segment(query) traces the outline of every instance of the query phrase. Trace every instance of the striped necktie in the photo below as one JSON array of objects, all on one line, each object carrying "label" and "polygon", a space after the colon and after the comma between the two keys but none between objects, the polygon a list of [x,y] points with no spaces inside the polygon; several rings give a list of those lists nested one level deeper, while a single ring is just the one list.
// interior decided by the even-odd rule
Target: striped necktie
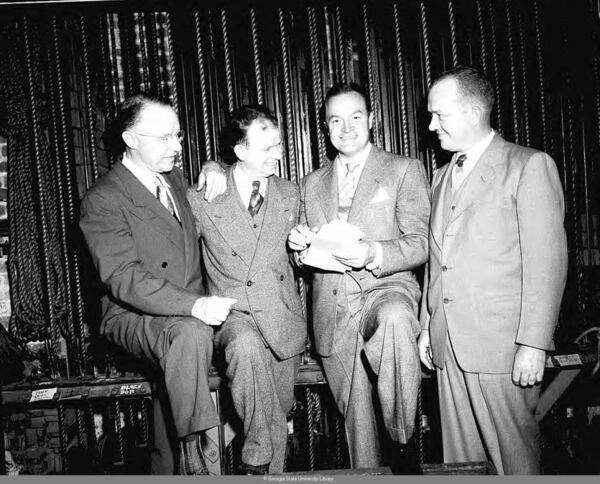
[{"label": "striped necktie", "polygon": [[356,183],[357,181],[355,175],[356,170],[360,164],[355,162],[354,164],[345,164],[347,171],[342,180],[339,189],[338,217],[344,220],[347,220],[350,209],[356,188]]},{"label": "striped necktie", "polygon": [[253,187],[250,198],[248,208],[249,213],[253,218],[257,214],[260,209],[264,199],[262,195],[261,195],[259,191],[260,185],[260,181],[256,180],[252,182],[252,187]]},{"label": "striped necktie", "polygon": [[172,198],[169,190],[169,186],[163,183],[162,179],[157,176],[156,179],[156,197],[161,203],[169,212],[173,216],[178,220],[177,214],[174,207]]}]

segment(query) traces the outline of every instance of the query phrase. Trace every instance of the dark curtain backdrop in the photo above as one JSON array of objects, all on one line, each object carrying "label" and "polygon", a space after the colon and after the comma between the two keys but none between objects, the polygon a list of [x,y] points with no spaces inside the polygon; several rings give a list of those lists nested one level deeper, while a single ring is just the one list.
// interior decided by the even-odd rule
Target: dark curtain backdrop
[{"label": "dark curtain backdrop", "polygon": [[449,159],[427,130],[426,92],[431,80],[444,70],[458,64],[473,64],[485,70],[493,82],[497,99],[493,126],[508,140],[547,151],[556,160],[565,191],[570,262],[568,283],[556,338],[559,348],[565,347],[600,315],[599,167],[600,141],[600,36],[598,0],[559,2],[552,0],[409,0],[280,2],[279,8],[262,1],[178,1],[58,2],[0,8],[0,132],[9,142],[9,218],[11,229],[11,287],[14,312],[11,330],[23,340],[47,338],[59,355],[66,355],[70,374],[86,373],[86,338],[95,314],[86,303],[91,272],[79,250],[75,229],[80,196],[116,161],[106,152],[101,136],[115,115],[119,102],[142,89],[171,98],[187,134],[181,163],[191,183],[205,159],[221,159],[219,132],[227,112],[242,103],[261,102],[273,110],[281,121],[286,155],[280,166],[281,175],[296,182],[323,163],[329,147],[320,126],[319,112],[326,89],[337,81],[359,81],[370,94],[375,113],[373,140],[379,147],[422,159],[429,173]]}]

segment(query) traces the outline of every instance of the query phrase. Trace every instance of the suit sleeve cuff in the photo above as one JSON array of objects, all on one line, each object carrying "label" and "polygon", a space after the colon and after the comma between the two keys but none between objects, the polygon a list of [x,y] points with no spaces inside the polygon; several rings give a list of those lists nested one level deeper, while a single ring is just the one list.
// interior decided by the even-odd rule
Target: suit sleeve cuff
[{"label": "suit sleeve cuff", "polygon": [[373,244],[375,252],[375,256],[372,262],[366,265],[365,268],[370,271],[374,271],[379,270],[383,261],[383,249],[380,243],[376,241],[370,242]]}]

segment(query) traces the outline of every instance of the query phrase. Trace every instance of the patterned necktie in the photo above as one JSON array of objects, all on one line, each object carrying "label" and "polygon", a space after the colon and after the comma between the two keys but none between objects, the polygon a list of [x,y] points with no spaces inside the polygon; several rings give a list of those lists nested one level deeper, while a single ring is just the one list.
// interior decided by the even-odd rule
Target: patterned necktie
[{"label": "patterned necktie", "polygon": [[261,195],[259,191],[260,185],[260,181],[256,180],[251,183],[253,188],[251,194],[248,207],[248,211],[253,218],[259,211],[264,199],[262,195]]},{"label": "patterned necktie", "polygon": [[347,172],[341,182],[339,189],[339,193],[338,216],[343,219],[347,220],[350,209],[356,188],[356,184],[355,173],[360,163],[351,164],[346,164]]},{"label": "patterned necktie", "polygon": [[161,178],[157,176],[156,179],[156,197],[167,210],[178,220],[179,220],[176,213],[171,196],[170,197],[169,189],[168,185],[163,184],[163,182]]}]

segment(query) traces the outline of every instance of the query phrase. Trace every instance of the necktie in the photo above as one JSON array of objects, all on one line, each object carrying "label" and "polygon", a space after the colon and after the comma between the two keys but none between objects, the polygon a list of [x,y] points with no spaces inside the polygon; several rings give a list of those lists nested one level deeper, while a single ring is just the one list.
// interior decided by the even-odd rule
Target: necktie
[{"label": "necktie", "polygon": [[341,182],[339,189],[339,199],[338,214],[340,218],[346,220],[348,216],[356,188],[355,172],[359,165],[359,163],[350,164],[346,164],[347,171]]},{"label": "necktie", "polygon": [[463,164],[467,158],[466,154],[462,153],[464,154],[460,154],[457,159],[456,164],[458,167],[462,167],[463,165]]},{"label": "necktie", "polygon": [[256,180],[252,182],[252,187],[253,187],[250,198],[248,208],[249,213],[253,218],[257,214],[264,200],[263,196],[259,192],[260,185],[260,181]]},{"label": "necktie", "polygon": [[161,178],[157,176],[156,179],[156,197],[167,210],[177,219],[178,219],[169,191],[169,186],[164,184]]}]

